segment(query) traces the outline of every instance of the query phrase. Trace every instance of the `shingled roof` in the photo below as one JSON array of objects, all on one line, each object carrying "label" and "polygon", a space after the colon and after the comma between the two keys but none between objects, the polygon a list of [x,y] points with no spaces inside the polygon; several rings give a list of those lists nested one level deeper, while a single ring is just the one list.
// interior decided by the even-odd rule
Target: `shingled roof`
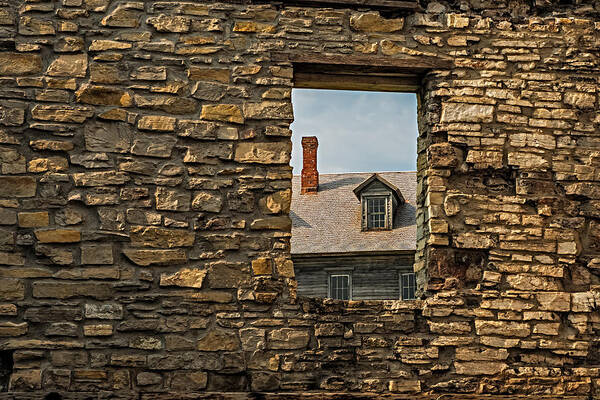
[{"label": "shingled roof", "polygon": [[292,187],[293,192],[291,207],[292,229],[291,254],[312,254],[358,252],[416,250],[416,172],[384,172],[378,174],[390,183],[399,188],[406,202],[397,208],[392,230],[378,231],[361,231],[361,211],[360,202],[352,191],[358,186],[374,174],[367,173],[320,174],[318,193],[300,195],[301,180],[299,176],[293,176]]}]

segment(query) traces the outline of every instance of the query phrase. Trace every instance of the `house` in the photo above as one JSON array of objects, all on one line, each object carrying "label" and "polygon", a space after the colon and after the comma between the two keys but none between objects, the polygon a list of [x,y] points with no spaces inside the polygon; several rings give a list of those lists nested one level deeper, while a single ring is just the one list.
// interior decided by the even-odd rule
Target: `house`
[{"label": "house", "polygon": [[414,299],[416,286],[413,265],[416,247],[416,172],[402,172],[319,174],[317,170],[317,153],[318,141],[316,137],[304,137],[302,141],[303,151],[303,163],[302,176],[293,176],[291,209],[292,227],[291,251],[300,296],[329,298],[345,300]]}]

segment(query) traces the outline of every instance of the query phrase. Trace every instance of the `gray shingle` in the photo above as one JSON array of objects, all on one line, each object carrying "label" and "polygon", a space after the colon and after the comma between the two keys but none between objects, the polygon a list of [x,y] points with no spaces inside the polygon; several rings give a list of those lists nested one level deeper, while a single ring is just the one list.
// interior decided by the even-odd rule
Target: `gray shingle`
[{"label": "gray shingle", "polygon": [[381,176],[400,189],[407,203],[398,207],[394,220],[394,229],[386,231],[361,231],[361,214],[360,203],[353,192],[354,189],[373,174],[370,173],[320,174],[319,179],[319,191],[315,194],[300,195],[300,176],[293,176],[292,187],[293,192],[291,207],[292,229],[291,254],[330,253],[408,250],[416,250],[416,172],[382,172]]}]

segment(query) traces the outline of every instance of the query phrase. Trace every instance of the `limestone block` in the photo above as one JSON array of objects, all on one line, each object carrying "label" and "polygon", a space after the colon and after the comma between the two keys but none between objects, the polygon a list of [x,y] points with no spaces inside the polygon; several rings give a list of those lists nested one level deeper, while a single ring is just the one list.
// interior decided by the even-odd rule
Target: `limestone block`
[{"label": "limestone block", "polygon": [[350,20],[350,26],[354,31],[369,32],[396,32],[401,30],[404,26],[404,19],[400,18],[390,19],[384,18],[377,12],[369,12],[367,13],[356,13],[351,15]]},{"label": "limestone block", "polygon": [[69,77],[85,77],[86,75],[88,64],[88,58],[86,54],[67,54],[63,55],[59,55],[49,66],[46,72],[46,74],[50,76]]},{"label": "limestone block", "polygon": [[104,303],[102,304],[85,304],[85,315],[84,313],[86,319],[96,319],[115,320],[119,320],[123,318],[123,306],[119,304]]},{"label": "limestone block", "polygon": [[188,70],[188,79],[195,81],[209,81],[220,82],[225,84],[229,83],[231,74],[230,70],[225,68],[198,67],[190,67]]},{"label": "limestone block", "polygon": [[37,281],[32,283],[33,293],[33,298],[42,298],[65,299],[77,297],[89,297],[100,300],[105,300],[111,298],[113,293],[110,285],[105,283],[69,283],[49,281]]},{"label": "limestone block", "polygon": [[23,300],[25,293],[25,286],[22,280],[7,278],[0,278],[0,301],[4,301]]},{"label": "limestone block", "polygon": [[111,105],[125,107],[130,107],[133,103],[132,97],[129,92],[116,88],[85,84],[76,92],[76,101],[80,103],[98,105]]},{"label": "limestone block", "polygon": [[169,229],[156,227],[132,226],[130,230],[130,238],[132,246],[140,246],[158,248],[188,247],[193,245],[195,238],[194,232],[177,229]]},{"label": "limestone block", "polygon": [[75,173],[71,175],[73,179],[75,186],[84,187],[90,187],[112,185],[121,185],[128,182],[130,179],[127,173],[116,171],[103,171],[99,172],[91,172]]},{"label": "limestone block", "polygon": [[41,73],[42,71],[42,59],[39,54],[3,52],[0,58],[0,75],[25,75]]},{"label": "limestone block", "polygon": [[223,204],[223,198],[218,192],[202,191],[200,192],[194,192],[194,196],[192,202],[192,209],[200,211],[217,213],[221,211]]},{"label": "limestone block", "polygon": [[555,311],[561,311],[565,312],[571,310],[571,298],[569,293],[563,292],[549,292],[547,293],[537,293],[536,296],[537,302],[538,300],[540,310]]},{"label": "limestone block", "polygon": [[256,33],[275,33],[277,29],[275,25],[263,23],[252,21],[236,21],[233,28],[233,32]]},{"label": "limestone block", "polygon": [[310,340],[310,336],[308,332],[300,329],[286,328],[280,328],[268,332],[268,344],[270,349],[284,349],[286,350],[306,348]]},{"label": "limestone block", "polygon": [[230,122],[240,124],[244,124],[244,117],[242,116],[242,112],[239,106],[234,104],[221,104],[217,105],[204,105],[202,108],[201,119],[205,120],[214,121]]},{"label": "limestone block", "polygon": [[501,373],[508,368],[508,364],[500,362],[480,361],[476,361],[468,362],[470,361],[461,362],[455,361],[454,363],[455,369],[457,374],[462,375],[469,375],[473,376],[482,375],[497,375]]},{"label": "limestone block", "polygon": [[146,21],[146,23],[152,26],[159,32],[169,32],[184,33],[190,30],[191,21],[189,18],[180,16],[170,16],[163,14],[158,15],[160,16],[148,18]]},{"label": "limestone block", "polygon": [[481,122],[488,123],[493,121],[494,110],[494,106],[477,104],[455,103],[443,103],[442,108],[441,123],[460,122]]},{"label": "limestone block", "polygon": [[475,326],[477,335],[483,336],[485,335],[512,336],[521,338],[522,337],[526,337],[530,335],[530,326],[526,323],[507,321],[499,321],[475,320]]},{"label": "limestone block", "polygon": [[139,129],[149,130],[156,131],[164,131],[166,132],[174,130],[176,125],[176,118],[163,116],[144,116],[139,119],[137,125]]},{"label": "limestone block", "polygon": [[81,241],[81,233],[79,230],[67,229],[51,229],[47,230],[37,230],[34,232],[37,239],[39,243],[75,243]]},{"label": "limestone block", "polygon": [[260,103],[253,103],[247,102],[243,104],[244,116],[248,119],[260,119],[258,120],[267,119],[293,119],[293,114],[291,102],[264,101]]},{"label": "limestone block", "polygon": [[151,250],[129,249],[124,249],[123,254],[132,262],[137,265],[143,266],[158,265],[169,265],[186,263],[188,259],[185,251],[179,249],[175,250]]},{"label": "limestone block", "polygon": [[191,192],[186,190],[174,189],[163,187],[157,187],[155,194],[156,210],[183,211],[190,211]]},{"label": "limestone block", "polygon": [[266,142],[260,143],[242,142],[237,144],[234,159],[235,161],[243,163],[276,164],[285,164],[289,163],[291,152],[291,143],[286,141],[287,142]]},{"label": "limestone block", "polygon": [[93,109],[89,107],[81,106],[51,105],[44,105],[36,104],[31,111],[32,118],[39,120],[57,122],[78,123],[82,123],[93,115]]},{"label": "limestone block", "polygon": [[92,264],[99,265],[112,265],[114,261],[113,256],[113,248],[112,244],[96,244],[92,245],[86,245],[81,247],[81,264],[88,265]]},{"label": "limestone block", "polygon": [[194,269],[186,268],[178,271],[172,274],[166,273],[161,274],[160,279],[160,286],[170,286],[187,287],[200,289],[206,276],[208,271],[204,269]]},{"label": "limestone block", "polygon": [[41,212],[19,212],[18,217],[19,226],[25,228],[40,227],[44,227],[49,225],[49,216],[48,212],[45,211]]},{"label": "limestone block", "polygon": [[53,21],[44,19],[27,16],[22,16],[19,20],[18,30],[19,34],[28,36],[47,35],[55,35],[56,33]]},{"label": "limestone block", "polygon": [[230,331],[226,331],[221,329],[212,329],[205,336],[198,340],[197,345],[197,350],[202,351],[234,351],[240,348],[239,341],[236,334]]}]

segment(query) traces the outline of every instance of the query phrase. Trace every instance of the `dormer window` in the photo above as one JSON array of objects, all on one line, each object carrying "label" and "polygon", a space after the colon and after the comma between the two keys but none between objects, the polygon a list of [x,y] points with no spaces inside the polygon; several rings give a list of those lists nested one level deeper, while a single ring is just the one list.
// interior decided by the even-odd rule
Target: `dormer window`
[{"label": "dormer window", "polygon": [[388,220],[389,218],[387,210],[388,210],[388,198],[383,196],[374,196],[372,197],[365,197],[364,205],[366,206],[367,229],[388,229]]},{"label": "dormer window", "polygon": [[398,206],[404,203],[404,199],[399,189],[387,181],[377,174],[374,174],[366,180],[353,191],[361,203],[362,215],[362,230],[388,230],[393,228],[395,211]]}]

